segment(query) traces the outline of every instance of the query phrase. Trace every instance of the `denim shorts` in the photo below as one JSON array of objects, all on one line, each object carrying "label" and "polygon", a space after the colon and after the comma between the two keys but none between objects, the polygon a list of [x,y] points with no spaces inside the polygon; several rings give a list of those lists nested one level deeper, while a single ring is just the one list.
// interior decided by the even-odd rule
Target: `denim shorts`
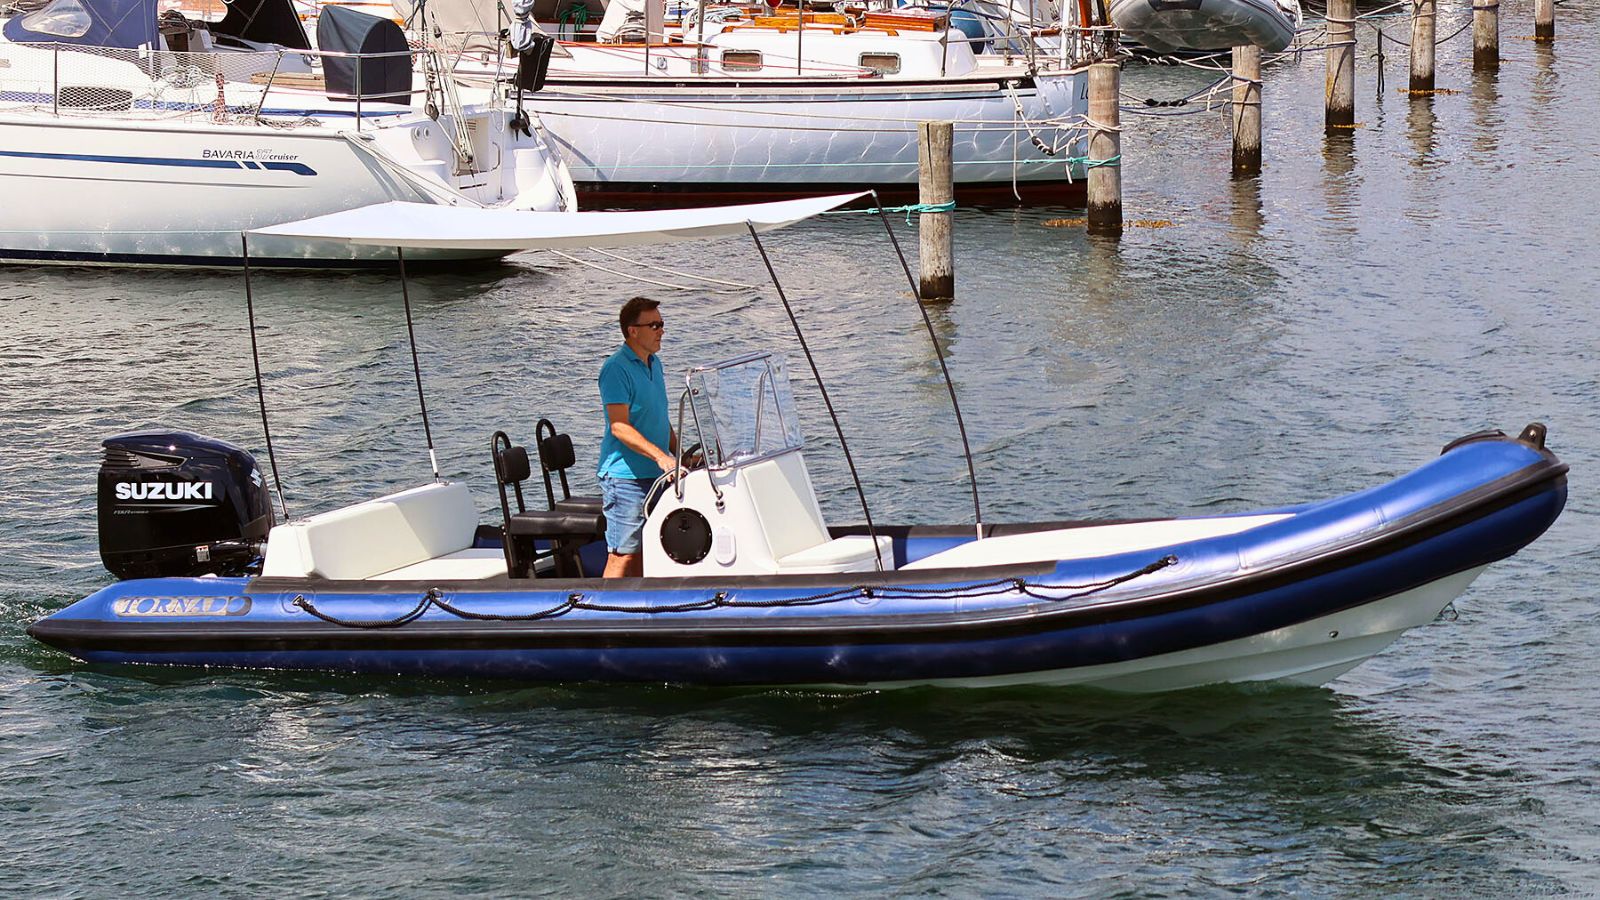
[{"label": "denim shorts", "polygon": [[606,544],[611,553],[622,555],[639,554],[642,549],[642,531],[646,514],[644,507],[646,497],[655,479],[637,479],[601,476],[599,480],[602,494],[603,509],[606,519]]}]

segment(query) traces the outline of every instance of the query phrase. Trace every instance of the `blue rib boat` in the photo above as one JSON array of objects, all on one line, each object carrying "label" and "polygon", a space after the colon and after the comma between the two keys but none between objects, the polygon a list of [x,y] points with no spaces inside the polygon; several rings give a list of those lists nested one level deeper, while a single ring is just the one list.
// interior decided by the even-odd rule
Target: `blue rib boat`
[{"label": "blue rib boat", "polygon": [[[1435,617],[1488,565],[1515,553],[1550,527],[1565,503],[1567,467],[1545,448],[1543,426],[1532,425],[1517,438],[1485,432],[1454,441],[1439,458],[1387,484],[1325,501],[1249,514],[1147,521],[1045,523],[972,527],[824,526],[782,407],[758,443],[734,447],[725,431],[702,467],[663,487],[646,527],[646,577],[606,581],[595,578],[597,514],[553,487],[546,509],[519,511],[526,453],[498,440],[492,460],[506,498],[504,521],[480,528],[466,486],[441,482],[272,528],[260,572],[242,577],[146,577],[119,581],[29,627],[33,637],[89,662],[511,678],[533,681],[845,686],[1084,684],[1134,692],[1257,680],[1323,684]],[[110,441],[102,474],[102,539],[116,516],[116,486],[130,475],[212,485],[208,495],[240,502],[246,532],[273,518],[262,497],[248,498],[254,461],[219,442],[169,434],[161,446],[139,446],[141,435]],[[224,564],[231,550],[248,554],[247,540],[184,548],[190,567]],[[191,487],[125,503],[214,509]],[[106,558],[125,572],[156,563],[148,551],[138,560]],[[541,455],[559,457],[561,435],[542,435]],[[238,480],[196,477],[196,460]]]}]

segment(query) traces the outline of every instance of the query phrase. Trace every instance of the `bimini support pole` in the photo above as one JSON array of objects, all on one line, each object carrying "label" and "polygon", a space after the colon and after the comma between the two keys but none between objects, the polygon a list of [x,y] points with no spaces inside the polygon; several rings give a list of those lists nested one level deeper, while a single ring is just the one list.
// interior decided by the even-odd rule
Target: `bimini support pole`
[{"label": "bimini support pole", "polygon": [[284,520],[288,521],[289,517],[273,448],[264,397],[264,388],[260,365],[254,312],[250,260],[247,235],[241,231],[241,242],[249,332],[258,398],[258,402],[270,467]]},{"label": "bimini support pole", "polygon": [[747,221],[747,228],[769,274],[770,279],[787,314],[815,379],[824,403],[839,439],[843,453],[862,507],[868,533],[873,545],[877,569],[884,571],[882,555],[866,497],[843,431],[817,365],[784,290],[753,223]]},{"label": "bimini support pole", "polygon": [[435,482],[442,481],[440,474],[435,448],[431,436],[431,430],[422,383],[409,294],[409,290],[402,248],[396,245],[396,254],[398,265],[414,374],[430,462]]},{"label": "bimini support pole", "polygon": [[[973,459],[968,438],[956,393],[939,341],[924,303],[917,302],[942,372],[952,404],[969,473],[976,523],[976,537],[980,540],[984,538],[984,533],[978,487]],[[871,191],[873,202],[908,280],[913,297],[919,296],[919,286],[895,235],[876,191]]]}]

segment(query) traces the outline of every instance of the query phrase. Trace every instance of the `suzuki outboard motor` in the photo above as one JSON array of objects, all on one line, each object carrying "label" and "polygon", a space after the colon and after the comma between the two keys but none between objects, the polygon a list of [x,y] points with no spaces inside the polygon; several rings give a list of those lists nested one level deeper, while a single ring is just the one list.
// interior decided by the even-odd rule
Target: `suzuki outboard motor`
[{"label": "suzuki outboard motor", "polygon": [[106,568],[119,578],[245,574],[252,563],[263,555],[266,538],[275,521],[270,499],[253,455],[231,444],[187,432],[146,432],[119,435],[103,441],[104,455],[98,476],[98,511],[101,557]]}]

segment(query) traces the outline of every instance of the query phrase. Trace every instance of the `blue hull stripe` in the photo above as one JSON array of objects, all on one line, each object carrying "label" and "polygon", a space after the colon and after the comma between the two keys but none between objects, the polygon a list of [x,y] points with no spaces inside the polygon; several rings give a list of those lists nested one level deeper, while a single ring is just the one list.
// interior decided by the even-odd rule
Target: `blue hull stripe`
[{"label": "blue hull stripe", "polygon": [[[28,264],[35,263],[80,264],[111,266],[163,266],[237,268],[243,265],[243,257],[219,255],[143,254],[28,250],[0,248],[0,263]],[[299,258],[294,257],[278,258],[251,256],[251,267],[314,269],[393,269],[397,264],[391,259]],[[417,266],[443,269],[487,264],[484,259],[442,260],[418,260],[414,262],[408,256],[407,269]]]},{"label": "blue hull stripe", "polygon": [[[123,156],[14,151],[0,151],[0,157],[85,162],[189,168],[227,169],[257,168],[256,163],[237,160]],[[304,164],[296,162],[266,162],[259,165],[269,171],[285,171],[304,176],[315,176],[317,172]]]}]

